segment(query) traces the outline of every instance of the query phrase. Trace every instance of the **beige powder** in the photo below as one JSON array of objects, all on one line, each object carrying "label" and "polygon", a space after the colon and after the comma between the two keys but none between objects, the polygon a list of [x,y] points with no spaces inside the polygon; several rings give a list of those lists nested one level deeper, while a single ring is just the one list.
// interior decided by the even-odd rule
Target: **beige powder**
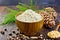
[{"label": "beige powder", "polygon": [[34,11],[30,9],[27,10],[20,15],[15,18],[18,20],[24,22],[34,22],[41,21],[42,20],[42,16]]}]

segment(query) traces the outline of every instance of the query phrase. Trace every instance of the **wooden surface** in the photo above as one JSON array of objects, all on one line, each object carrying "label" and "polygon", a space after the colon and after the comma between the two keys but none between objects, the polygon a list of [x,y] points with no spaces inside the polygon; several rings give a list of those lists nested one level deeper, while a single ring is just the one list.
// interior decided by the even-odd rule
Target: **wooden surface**
[{"label": "wooden surface", "polygon": [[[42,5],[47,5],[45,6],[50,5],[60,5],[60,0],[33,0],[33,4]],[[17,5],[19,1],[20,2],[24,2],[22,3],[30,4],[30,0],[0,0],[0,5]],[[36,2],[36,3],[35,4],[35,2]]]},{"label": "wooden surface", "polygon": [[[9,24],[9,25],[0,25],[0,30],[3,30],[4,29],[7,28],[8,31],[7,32],[5,32],[5,35],[2,35],[0,34],[0,40],[7,40],[8,34],[12,32],[12,30],[16,30],[16,24],[15,23]],[[43,28],[41,32],[39,32],[36,34],[38,37],[40,34],[43,34],[45,39],[47,39],[48,38],[47,35],[46,35],[49,31],[54,30],[56,27],[55,25],[54,28],[51,29],[44,27]],[[5,10],[5,7],[2,7],[2,8],[0,7],[0,9],[3,9],[3,10],[0,10],[2,12],[0,13],[0,24],[1,22],[4,19],[5,14],[7,14],[6,11],[3,12],[3,10]],[[60,20],[60,13],[59,10],[60,10],[59,8],[56,7],[55,9],[57,12],[58,13],[58,18],[57,17],[56,24],[58,22],[58,20]],[[59,39],[54,39],[54,40],[60,40],[60,38]],[[40,39],[37,39],[37,40],[40,40]],[[60,29],[59,30],[60,31]],[[4,9],[3,8],[4,8]]]}]

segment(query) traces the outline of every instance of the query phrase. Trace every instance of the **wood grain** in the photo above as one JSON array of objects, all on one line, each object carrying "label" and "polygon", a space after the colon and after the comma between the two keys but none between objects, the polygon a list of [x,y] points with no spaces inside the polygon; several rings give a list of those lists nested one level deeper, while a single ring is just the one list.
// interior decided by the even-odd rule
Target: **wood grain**
[{"label": "wood grain", "polygon": [[[12,30],[16,30],[16,25],[15,23],[11,23],[13,24],[5,25],[0,25],[0,30],[4,30],[2,29],[7,28],[7,30],[9,31],[5,32],[5,35],[1,35],[0,33],[0,40],[7,40],[8,34],[12,32]],[[43,25],[43,29],[36,34],[35,36],[40,36],[38,35],[43,34],[43,39],[35,39],[38,40],[43,40],[44,38],[47,39],[56,40],[60,40],[60,38],[56,39],[52,39],[47,37],[49,36],[45,35],[50,31],[54,30],[56,27],[56,25],[52,28],[53,29],[47,28],[44,26]],[[58,16],[56,22],[57,25],[57,23],[60,19],[60,6],[57,6],[53,8],[57,11]],[[3,15],[1,12],[0,15],[1,13],[0,18],[0,23],[3,19],[5,14],[7,14],[9,13],[5,13],[3,10]],[[0,8],[0,10],[1,10],[1,9]],[[59,30],[60,32],[60,29]],[[17,32],[18,31],[16,31],[16,32]]]}]

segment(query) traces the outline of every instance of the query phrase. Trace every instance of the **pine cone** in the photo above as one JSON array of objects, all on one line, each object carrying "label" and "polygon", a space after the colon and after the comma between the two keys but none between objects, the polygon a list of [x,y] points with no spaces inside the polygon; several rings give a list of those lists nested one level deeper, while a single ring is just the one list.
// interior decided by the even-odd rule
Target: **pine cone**
[{"label": "pine cone", "polygon": [[50,16],[51,14],[54,18],[55,20],[57,16],[57,15],[56,11],[52,8],[50,7],[48,7],[43,10],[49,13]]},{"label": "pine cone", "polygon": [[[55,25],[55,20],[57,16],[57,13],[55,12],[55,10],[52,11],[52,9],[49,7],[50,9],[48,10],[49,12],[46,12],[46,10],[45,9],[39,12],[44,17],[44,24],[47,25],[49,28],[52,28]],[[50,10],[50,11],[49,10]],[[51,12],[52,12],[52,13]]]}]

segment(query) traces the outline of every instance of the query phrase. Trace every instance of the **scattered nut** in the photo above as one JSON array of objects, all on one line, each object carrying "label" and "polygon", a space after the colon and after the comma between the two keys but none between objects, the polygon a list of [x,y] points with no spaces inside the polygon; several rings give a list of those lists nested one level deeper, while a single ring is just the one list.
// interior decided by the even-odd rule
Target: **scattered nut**
[{"label": "scattered nut", "polygon": [[15,35],[15,31],[11,31],[14,33]]},{"label": "scattered nut", "polygon": [[38,39],[38,37],[31,37],[31,39]]},{"label": "scattered nut", "polygon": [[44,38],[43,40],[45,40]]},{"label": "scattered nut", "polygon": [[7,31],[7,29],[4,29],[4,31]]},{"label": "scattered nut", "polygon": [[39,36],[42,37],[44,35],[42,34]]},{"label": "scattered nut", "polygon": [[16,30],[19,31],[19,29]]},{"label": "scattered nut", "polygon": [[45,39],[48,40],[50,39]]},{"label": "scattered nut", "polygon": [[43,37],[39,37],[42,39],[43,39]]},{"label": "scattered nut", "polygon": [[16,33],[16,35],[19,35],[19,33]]},{"label": "scattered nut", "polygon": [[1,31],[1,34],[4,35],[6,33],[3,31]]},{"label": "scattered nut", "polygon": [[10,33],[9,36],[12,36],[12,33]]}]

